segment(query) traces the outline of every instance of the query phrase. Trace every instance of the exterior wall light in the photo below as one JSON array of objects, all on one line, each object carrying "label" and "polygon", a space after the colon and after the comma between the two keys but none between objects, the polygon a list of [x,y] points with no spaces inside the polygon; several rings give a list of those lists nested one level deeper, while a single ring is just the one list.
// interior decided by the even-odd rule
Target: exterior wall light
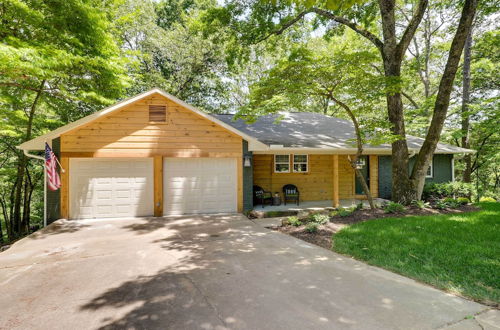
[{"label": "exterior wall light", "polygon": [[253,166],[251,164],[251,157],[250,155],[246,155],[243,157],[244,161],[244,167],[249,167]]}]

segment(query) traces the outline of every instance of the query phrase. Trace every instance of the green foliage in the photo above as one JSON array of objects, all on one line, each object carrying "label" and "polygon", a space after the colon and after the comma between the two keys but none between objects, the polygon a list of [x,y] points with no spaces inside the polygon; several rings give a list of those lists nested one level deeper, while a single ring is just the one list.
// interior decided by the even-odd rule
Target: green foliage
[{"label": "green foliage", "polygon": [[474,188],[472,184],[456,181],[457,182],[439,183],[431,183],[424,186],[423,194],[422,196],[424,200],[428,200],[439,199],[449,197],[469,197],[472,195]]},{"label": "green foliage", "polygon": [[443,202],[448,205],[449,208],[456,208],[460,206],[461,204],[457,199],[450,197],[446,197],[448,198],[443,199]]},{"label": "green foliage", "polygon": [[0,148],[2,155],[0,170],[0,222],[3,226],[0,231],[6,230],[10,241],[29,233],[32,227],[41,225],[43,214],[43,179],[41,162],[28,159],[15,147],[23,142],[69,122],[83,117],[123,96],[128,83],[125,64],[129,61],[120,54],[119,43],[114,36],[115,28],[113,17],[118,2],[90,0],[86,1],[72,0],[43,1],[39,0],[28,1],[6,0],[1,4],[0,45]]},{"label": "green foliage", "polygon": [[297,227],[302,225],[302,221],[297,217],[295,216],[291,216],[287,218],[288,223],[293,226]]},{"label": "green foliage", "polygon": [[308,233],[316,233],[318,231],[319,225],[318,223],[314,222],[310,222],[306,224],[305,229]]},{"label": "green foliage", "polygon": [[364,206],[363,202],[360,202],[356,204],[355,210],[362,210]]},{"label": "green foliage", "polygon": [[346,217],[352,215],[353,211],[349,209],[339,208],[338,213],[338,215],[342,217]]},{"label": "green foliage", "polygon": [[324,214],[312,214],[310,217],[310,221],[319,224],[325,224],[329,222],[329,216]]},{"label": "green foliage", "polygon": [[423,209],[430,206],[429,203],[427,203],[422,200],[415,200],[411,202],[411,206],[412,205],[420,209]]},{"label": "green foliage", "polygon": [[466,205],[470,203],[470,200],[466,197],[459,197],[455,200],[462,205]]},{"label": "green foliage", "polygon": [[449,208],[454,209],[452,208],[457,208],[462,205],[462,203],[456,199],[449,197],[441,200],[437,200],[435,203],[435,207],[438,209],[444,209]]},{"label": "green foliage", "polygon": [[406,209],[402,204],[394,202],[388,202],[383,208],[386,214],[387,213],[403,213],[407,210]]},{"label": "green foliage", "polygon": [[490,197],[481,197],[480,200],[480,202],[494,203],[497,201],[494,198]]}]

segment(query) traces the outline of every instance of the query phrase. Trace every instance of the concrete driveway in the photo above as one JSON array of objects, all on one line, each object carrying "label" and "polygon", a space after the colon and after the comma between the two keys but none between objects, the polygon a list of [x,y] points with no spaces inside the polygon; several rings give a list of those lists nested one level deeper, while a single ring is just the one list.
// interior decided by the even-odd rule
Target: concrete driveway
[{"label": "concrete driveway", "polygon": [[493,317],[485,306],[450,295],[394,274],[350,259],[277,232],[273,232],[238,215],[206,216],[172,219],[163,218],[81,221],[60,221],[32,236],[22,240],[0,255],[0,329],[11,329],[251,329],[427,329],[451,326],[457,329],[470,329],[465,322],[477,322],[467,318],[477,314],[487,321]]}]

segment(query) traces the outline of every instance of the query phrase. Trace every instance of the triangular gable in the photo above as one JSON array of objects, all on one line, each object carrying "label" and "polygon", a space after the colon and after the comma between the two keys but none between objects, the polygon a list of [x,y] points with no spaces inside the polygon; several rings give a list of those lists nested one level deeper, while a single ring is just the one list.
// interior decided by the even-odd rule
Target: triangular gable
[{"label": "triangular gable", "polygon": [[265,150],[269,147],[253,137],[246,134],[216,118],[196,108],[158,88],[155,88],[119,102],[111,106],[75,121],[50,132],[26,142],[16,147],[23,150],[43,150],[46,142],[50,141],[62,135],[63,134],[88,124],[92,122],[119,111],[126,106],[157,93],[208,120],[245,139],[249,144],[249,150]]}]

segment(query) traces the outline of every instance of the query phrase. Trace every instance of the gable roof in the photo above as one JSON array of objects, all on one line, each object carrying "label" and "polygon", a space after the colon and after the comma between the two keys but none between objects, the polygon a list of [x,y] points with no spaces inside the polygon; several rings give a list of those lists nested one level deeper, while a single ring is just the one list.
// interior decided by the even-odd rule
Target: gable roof
[{"label": "gable roof", "polygon": [[159,94],[172,101],[188,109],[210,121],[219,125],[241,137],[247,141],[251,150],[263,149],[267,149],[267,146],[252,136],[248,135],[223,121],[196,108],[158,88],[154,88],[150,90],[139,94],[135,96],[121,101],[111,106],[89,115],[31,140],[25,142],[16,147],[19,149],[26,150],[43,150],[45,147],[45,142],[56,138],[65,133],[89,123],[119,110],[128,105],[154,94]]},{"label": "gable roof", "polygon": [[[262,116],[254,124],[247,124],[243,119],[233,120],[233,115],[213,115],[222,121],[245,133],[258,139],[275,151],[279,150],[302,149],[325,151],[334,150],[341,152],[356,152],[353,142],[356,138],[353,124],[348,120],[327,116],[319,113],[301,112],[292,112]],[[475,151],[442,143],[438,143],[435,153],[447,154],[460,153],[471,153]],[[391,154],[391,144],[383,144],[381,145],[365,145],[364,149],[366,153],[370,152],[382,154]],[[412,136],[407,136],[407,141],[410,152],[417,152],[423,144],[424,139]],[[282,120],[276,121],[282,116]]]}]

